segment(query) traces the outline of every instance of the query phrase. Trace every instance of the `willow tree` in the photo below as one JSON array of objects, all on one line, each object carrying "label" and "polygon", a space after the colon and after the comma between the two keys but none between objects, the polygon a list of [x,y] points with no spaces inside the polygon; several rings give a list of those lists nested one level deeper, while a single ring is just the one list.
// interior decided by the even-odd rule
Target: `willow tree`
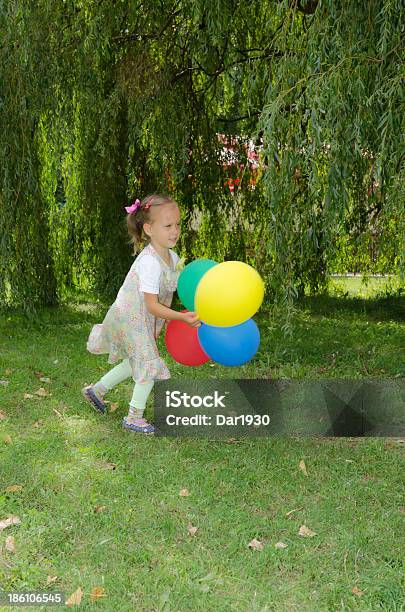
[{"label": "willow tree", "polygon": [[[41,115],[46,105],[46,93],[50,86],[49,76],[41,62],[47,53],[39,34],[40,25],[36,20],[37,16],[35,11],[27,18],[30,3],[4,2],[0,14],[1,45],[0,50],[0,123],[1,127],[0,170],[0,303],[13,304],[23,304],[27,309],[34,304],[53,304],[56,300],[56,282],[52,257],[48,247],[49,237],[48,211],[42,196],[40,186],[41,165],[38,136]],[[36,47],[36,52],[32,54],[31,43]]]},{"label": "willow tree", "polygon": [[[350,255],[354,236],[364,252],[371,225],[382,230],[388,266],[404,269],[403,237],[404,227],[403,88],[403,22],[399,0],[338,3],[331,1],[266,0],[262,2],[182,0],[143,4],[70,0],[57,3],[7,0],[3,17],[1,120],[11,128],[2,135],[1,263],[0,300],[9,303],[53,303],[68,285],[90,286],[112,295],[120,284],[131,260],[123,222],[123,205],[128,197],[164,188],[181,202],[186,222],[181,247],[188,257],[241,258],[258,267],[266,278],[269,295],[288,302],[305,287],[319,290],[343,253]],[[220,133],[239,142],[252,138],[260,148],[260,172],[254,190],[245,168],[237,196],[232,196],[225,185],[226,171],[221,163]]]}]

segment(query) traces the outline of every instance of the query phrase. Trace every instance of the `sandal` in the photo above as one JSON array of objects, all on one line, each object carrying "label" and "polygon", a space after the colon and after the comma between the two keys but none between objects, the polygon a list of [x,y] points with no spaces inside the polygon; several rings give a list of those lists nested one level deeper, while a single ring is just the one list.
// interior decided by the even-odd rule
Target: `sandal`
[{"label": "sandal", "polygon": [[156,431],[155,430],[154,426],[150,424],[144,419],[139,419],[140,422],[144,421],[144,425],[140,424],[130,423],[127,421],[127,417],[124,417],[123,422],[123,428],[126,429],[137,432],[137,433],[152,434]]},{"label": "sandal", "polygon": [[85,399],[89,402],[96,411],[102,414],[106,414],[107,407],[103,400],[98,397],[93,390],[93,386],[87,386],[82,389],[82,394]]}]

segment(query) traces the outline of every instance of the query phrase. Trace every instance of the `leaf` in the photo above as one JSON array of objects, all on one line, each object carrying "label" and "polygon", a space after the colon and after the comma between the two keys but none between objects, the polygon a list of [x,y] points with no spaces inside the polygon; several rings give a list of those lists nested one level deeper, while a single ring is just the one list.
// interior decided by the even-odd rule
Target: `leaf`
[{"label": "leaf", "polygon": [[119,403],[117,402],[113,402],[115,403],[111,403],[109,407],[109,412],[111,413],[116,411],[119,406]]},{"label": "leaf", "polygon": [[51,395],[46,389],[41,387],[36,391],[33,393],[39,397],[47,397]]},{"label": "leaf", "polygon": [[263,543],[255,538],[251,540],[251,542],[247,546],[253,550],[262,550],[264,547]]},{"label": "leaf", "polygon": [[65,603],[68,607],[70,607],[74,605],[80,606],[81,600],[83,595],[83,591],[80,587],[73,593],[72,593]]},{"label": "leaf", "polygon": [[94,511],[96,513],[100,513],[106,510],[107,508],[107,506],[103,505],[97,505],[99,506],[95,506]]},{"label": "leaf", "polygon": [[305,476],[309,476],[308,475],[306,467],[304,460],[301,460],[299,464],[299,469],[303,472]]},{"label": "leaf", "polygon": [[362,596],[364,593],[365,592],[361,590],[357,587],[355,587],[352,589],[352,593],[356,595],[357,596]]},{"label": "leaf", "polygon": [[198,528],[194,526],[190,523],[188,525],[188,532],[190,536],[194,536],[198,529]]},{"label": "leaf", "polygon": [[6,386],[10,383],[9,382],[8,380],[0,380],[0,385]]},{"label": "leaf", "polygon": [[9,526],[22,524],[21,523],[21,521],[19,517],[15,516],[12,516],[2,520],[0,522],[0,530],[2,530],[9,527]]},{"label": "leaf", "polygon": [[190,493],[187,488],[183,488],[185,489],[181,489],[179,493],[179,496],[181,496],[185,497],[190,496]]},{"label": "leaf", "polygon": [[286,517],[289,518],[291,517],[293,513],[303,510],[303,507],[301,507],[299,508],[293,509],[286,513]]},{"label": "leaf", "polygon": [[3,439],[4,443],[9,444],[13,443],[12,442],[12,439],[10,435],[4,435]]},{"label": "leaf", "polygon": [[29,393],[24,393],[24,399],[30,399],[34,398],[34,395],[33,395]]},{"label": "leaf", "polygon": [[91,592],[90,594],[90,598],[92,602],[97,601],[97,600],[106,596],[105,592],[105,588],[101,587],[94,587]]},{"label": "leaf", "polygon": [[43,421],[39,420],[35,422],[34,421],[33,427],[38,428],[42,427],[43,425]]},{"label": "leaf", "polygon": [[50,378],[42,376],[38,379],[42,382],[46,383],[50,383],[52,382]]},{"label": "leaf", "polygon": [[97,461],[95,462],[96,466],[97,466],[103,469],[111,470],[115,470],[116,468],[116,464],[108,462],[101,461]]},{"label": "leaf", "polygon": [[4,412],[0,410],[0,420],[3,420],[7,418],[7,416]]},{"label": "leaf", "polygon": [[13,536],[9,536],[6,538],[5,547],[8,552],[14,553],[16,552],[15,545],[14,537]]},{"label": "leaf", "polygon": [[48,575],[47,580],[47,584],[50,584],[54,582],[58,579],[58,576],[56,576]]},{"label": "leaf", "polygon": [[288,547],[288,545],[281,541],[275,544],[275,548],[280,549],[284,549]]},{"label": "leaf", "polygon": [[315,532],[310,529],[305,525],[302,525],[299,530],[298,534],[303,537],[312,537],[318,534]]},{"label": "leaf", "polygon": [[12,375],[13,371],[12,369],[7,368],[5,371],[5,375],[8,376]]},{"label": "leaf", "polygon": [[42,378],[40,377],[44,376],[44,372],[40,371],[34,371],[34,375],[38,378]]},{"label": "leaf", "polygon": [[4,492],[10,493],[19,492],[24,488],[20,485],[10,485],[4,489]]}]

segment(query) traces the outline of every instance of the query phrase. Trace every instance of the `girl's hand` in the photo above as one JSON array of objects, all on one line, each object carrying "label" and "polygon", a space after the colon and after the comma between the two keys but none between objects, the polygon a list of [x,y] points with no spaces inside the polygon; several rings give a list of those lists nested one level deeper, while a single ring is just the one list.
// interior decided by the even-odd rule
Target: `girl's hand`
[{"label": "girl's hand", "polygon": [[194,312],[185,312],[187,313],[182,313],[184,322],[191,327],[198,327],[201,325],[201,321],[198,318],[197,314]]}]

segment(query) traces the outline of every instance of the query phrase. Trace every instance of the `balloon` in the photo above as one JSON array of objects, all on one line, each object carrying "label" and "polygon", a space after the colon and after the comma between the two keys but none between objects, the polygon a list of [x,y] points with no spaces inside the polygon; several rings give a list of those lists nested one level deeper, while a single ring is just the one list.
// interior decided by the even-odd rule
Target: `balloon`
[{"label": "balloon", "polygon": [[192,262],[184,268],[179,277],[177,291],[182,304],[190,311],[195,311],[195,301],[194,303],[196,288],[203,275],[212,267],[218,265],[215,261],[208,259],[200,259]]},{"label": "balloon", "polygon": [[202,349],[198,339],[198,328],[192,328],[182,321],[172,320],[168,323],[165,335],[165,341],[168,351],[175,361],[184,365],[193,366],[198,366],[207,362],[210,358]]},{"label": "balloon", "polygon": [[260,332],[255,322],[251,319],[243,323],[235,326],[225,327],[214,326],[203,324],[198,328],[198,337],[201,345],[205,352],[215,361],[226,366],[238,366],[243,364],[250,360],[257,352],[260,342]]},{"label": "balloon", "polygon": [[262,303],[264,294],[264,285],[262,279],[255,269],[245,263],[236,261],[227,261],[209,269],[200,280],[195,294],[195,310],[201,320],[210,325],[217,326],[232,326],[240,324],[254,315]]}]

